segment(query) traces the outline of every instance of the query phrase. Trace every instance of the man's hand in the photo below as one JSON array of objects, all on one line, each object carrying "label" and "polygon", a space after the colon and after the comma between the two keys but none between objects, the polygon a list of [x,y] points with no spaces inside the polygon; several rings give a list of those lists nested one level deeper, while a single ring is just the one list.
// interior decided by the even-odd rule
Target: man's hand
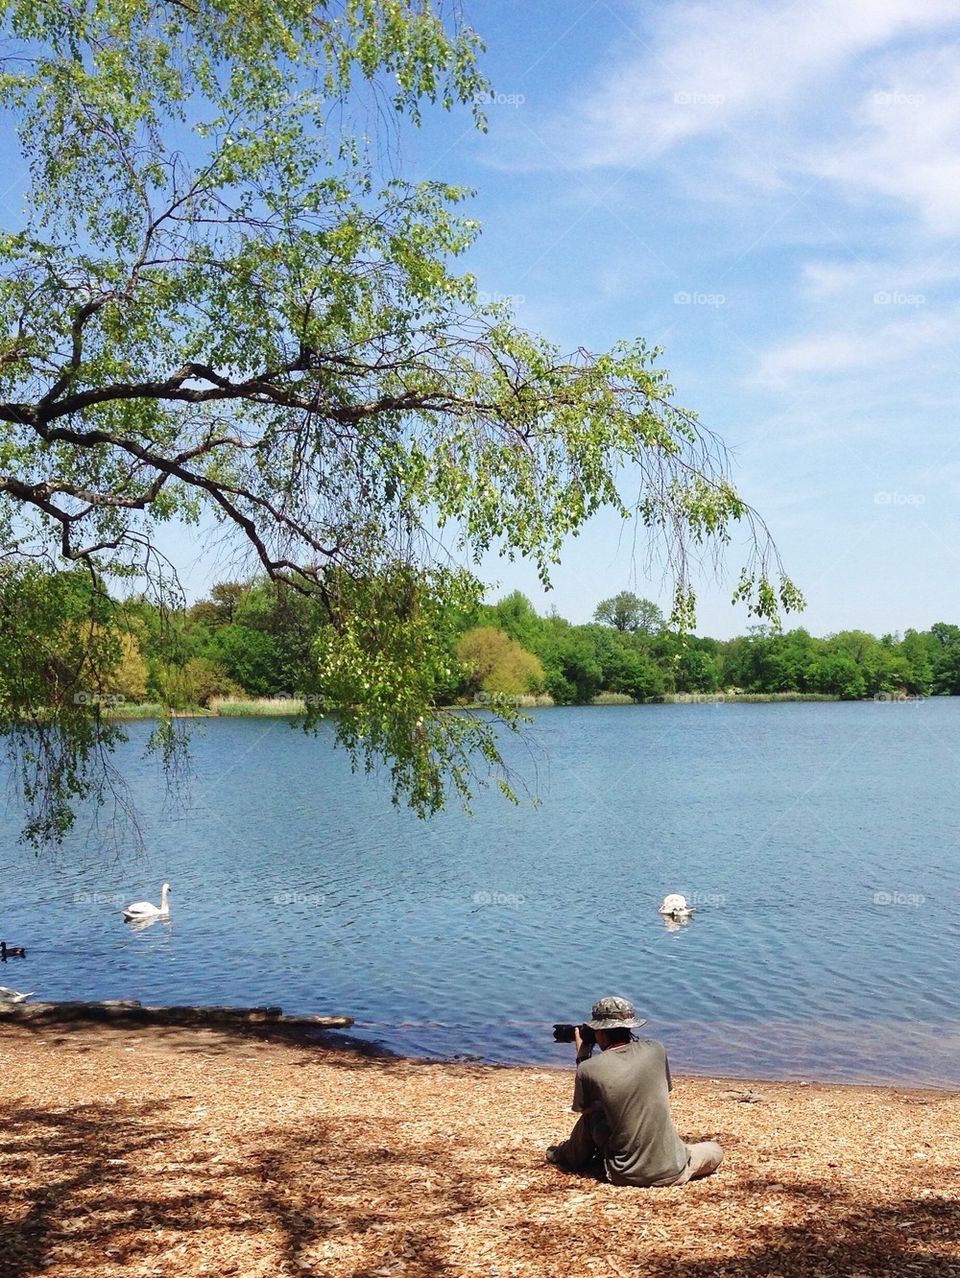
[{"label": "man's hand", "polygon": [[576,1052],[576,1059],[578,1064],[592,1056],[595,1040],[588,1039],[585,1041],[582,1035],[580,1026],[574,1026],[574,1044]]}]

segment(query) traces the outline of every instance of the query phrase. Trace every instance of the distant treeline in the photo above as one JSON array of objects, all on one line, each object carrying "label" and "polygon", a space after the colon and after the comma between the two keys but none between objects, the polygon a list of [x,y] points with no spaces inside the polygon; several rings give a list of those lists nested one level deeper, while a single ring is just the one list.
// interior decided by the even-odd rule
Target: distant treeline
[{"label": "distant treeline", "polygon": [[[576,626],[556,615],[540,616],[526,597],[516,591],[497,603],[452,620],[450,678],[437,699],[447,704],[470,702],[491,694],[548,696],[558,704],[589,703],[606,693],[648,702],[675,694],[731,693],[816,695],[855,699],[884,695],[960,695],[960,626],[939,622],[926,631],[876,637],[856,629],[817,639],[801,628],[781,633],[759,626],[739,638],[723,641],[671,632],[657,606],[626,592],[599,603],[592,623]],[[129,622],[113,684],[116,697],[132,702],[159,702],[179,708],[207,705],[213,698],[294,696],[312,687],[311,653],[324,619],[319,602],[260,580],[246,583],[226,582],[213,587],[210,597],[180,612],[163,614],[146,599],[127,601],[122,610]]]}]

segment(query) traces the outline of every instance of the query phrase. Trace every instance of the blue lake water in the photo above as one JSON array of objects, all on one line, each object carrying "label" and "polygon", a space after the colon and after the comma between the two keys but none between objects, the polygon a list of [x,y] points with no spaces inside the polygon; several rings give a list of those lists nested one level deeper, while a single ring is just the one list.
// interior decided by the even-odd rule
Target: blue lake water
[{"label": "blue lake water", "polygon": [[[28,959],[0,967],[0,981],[48,999],[137,997],[145,1002],[280,1005],[288,1012],[351,1013],[358,1033],[406,1053],[563,1064],[573,1053],[551,1042],[552,1021],[580,1019],[604,992],[631,996],[669,1050],[674,1070],[698,1073],[960,1086],[960,699],[915,703],[710,705],[552,709],[537,712],[523,744],[507,743],[515,768],[538,790],[541,805],[512,807],[496,791],[480,794],[471,817],[454,807],[427,823],[391,806],[385,783],[354,774],[327,734],[309,738],[282,720],[213,720],[194,723],[192,778],[173,801],[164,798],[158,765],[141,759],[149,725],[132,724],[119,761],[140,811],[145,851],[110,842],[108,813],[95,831],[85,819],[58,855],[38,857],[17,843],[19,811],[7,808],[0,843],[0,937],[28,948]],[[136,932],[122,923],[119,910],[130,899],[158,900],[162,880],[171,883],[171,920]],[[691,922],[671,930],[657,914],[657,904],[671,890],[700,903]]]}]

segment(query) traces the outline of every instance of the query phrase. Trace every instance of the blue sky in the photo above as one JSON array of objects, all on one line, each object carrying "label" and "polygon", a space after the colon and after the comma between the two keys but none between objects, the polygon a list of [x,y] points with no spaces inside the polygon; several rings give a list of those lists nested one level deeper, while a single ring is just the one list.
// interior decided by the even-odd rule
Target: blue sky
[{"label": "blue sky", "polygon": [[[731,446],[735,481],[766,519],[809,605],[800,622],[818,635],[856,626],[880,633],[960,618],[960,439],[957,432],[960,375],[960,12],[953,0],[874,0],[648,4],[627,0],[475,0],[467,14],[488,43],[485,65],[499,97],[488,106],[489,133],[476,134],[464,116],[429,118],[418,136],[401,139],[401,164],[410,177],[433,177],[477,188],[471,211],[484,230],[467,263],[485,292],[514,298],[518,320],[571,350],[640,335],[661,346],[680,401]],[[530,568],[492,561],[484,575],[576,621],[588,620],[598,599],[627,587],[667,604],[670,595],[627,529],[600,518],[570,547],[547,596]],[[700,632],[722,636],[743,632],[750,618],[727,602],[739,562],[733,546],[725,578],[701,577]]]},{"label": "blue sky", "polygon": [[[768,522],[789,572],[806,594],[809,606],[796,622],[820,635],[858,626],[879,633],[960,620],[960,436],[960,7],[952,0],[728,0],[723,4],[670,0],[466,0],[467,16],[488,43],[484,63],[498,96],[487,107],[489,132],[478,134],[465,112],[427,111],[420,132],[401,131],[393,158],[404,175],[463,184],[478,191],[467,211],[482,222],[482,235],[464,263],[486,295],[513,298],[517,319],[569,351],[641,336],[662,348],[680,402],[729,445],[737,487]],[[669,607],[670,587],[648,562],[637,530],[604,515],[569,544],[549,595],[541,590],[533,568],[492,558],[482,566],[492,597],[519,587],[542,609],[586,622],[600,599],[627,588]],[[217,581],[256,568],[206,526],[164,539],[193,598]],[[699,576],[699,631],[721,637],[743,632],[752,619],[728,602],[741,560],[734,544],[719,581],[708,568]]]}]

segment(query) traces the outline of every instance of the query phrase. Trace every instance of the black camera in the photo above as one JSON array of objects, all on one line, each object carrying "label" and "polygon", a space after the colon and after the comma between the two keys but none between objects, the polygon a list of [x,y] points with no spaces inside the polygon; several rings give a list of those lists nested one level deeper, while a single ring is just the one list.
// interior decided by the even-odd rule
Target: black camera
[{"label": "black camera", "polygon": [[593,1047],[596,1041],[594,1030],[588,1025],[582,1024],[578,1027],[572,1024],[556,1023],[553,1030],[554,1041],[560,1043],[567,1043],[574,1042],[575,1029],[579,1028],[582,1043],[584,1047]]}]

